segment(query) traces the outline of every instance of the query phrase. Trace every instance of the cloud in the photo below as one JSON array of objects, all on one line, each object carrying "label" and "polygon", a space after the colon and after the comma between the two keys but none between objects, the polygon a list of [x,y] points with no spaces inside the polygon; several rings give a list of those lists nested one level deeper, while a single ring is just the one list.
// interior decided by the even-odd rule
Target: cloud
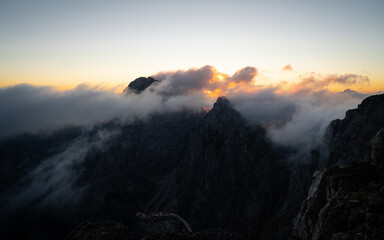
[{"label": "cloud", "polygon": [[257,69],[254,67],[250,67],[248,66],[236,72],[233,76],[228,79],[228,81],[232,82],[249,82],[253,80],[256,77],[257,73]]},{"label": "cloud", "polygon": [[293,70],[291,65],[289,64],[285,66],[282,68],[282,71],[292,71]]},{"label": "cloud", "polygon": [[243,85],[247,85],[249,86],[257,75],[257,68],[249,66],[239,70],[231,76],[217,71],[214,67],[208,65],[200,68],[193,68],[186,70],[182,70],[158,73],[152,76],[155,79],[159,80],[160,82],[153,90],[157,92],[158,94],[166,96],[175,95],[187,95],[199,91],[205,91],[216,92],[215,97],[222,95],[226,95],[238,90]]},{"label": "cloud", "polygon": [[365,85],[369,85],[370,81],[368,77],[366,76],[359,75],[353,74],[347,74],[343,75],[329,75],[325,77],[323,81],[324,81],[325,85],[335,84],[339,84],[345,86],[350,86],[356,84]]},{"label": "cloud", "polygon": [[236,94],[229,99],[233,102],[234,106],[246,119],[246,120],[252,124],[276,125],[280,125],[289,121],[292,117],[296,110],[296,104],[289,97],[281,95],[276,94],[276,88],[269,88],[261,90],[256,93],[250,93],[244,92]]},{"label": "cloud", "polygon": [[323,75],[312,73],[307,76],[303,77],[299,83],[292,86],[293,89],[296,89],[297,92],[307,92],[314,91],[322,89],[326,89],[329,85],[339,85],[347,87],[355,85],[370,85],[370,79],[366,76],[352,74],[336,75],[338,74],[327,75]]},{"label": "cloud", "polygon": [[289,96],[290,101],[295,105],[295,110],[288,121],[284,124],[279,126],[270,125],[268,128],[268,135],[277,143],[299,149],[307,152],[313,148],[317,148],[321,145],[323,138],[322,138],[326,128],[332,120],[342,118],[344,117],[346,110],[357,107],[357,105],[361,102],[362,98],[361,96],[343,94],[341,93],[334,93],[326,91],[321,91],[306,95],[293,95]]},{"label": "cloud", "polygon": [[197,91],[208,87],[217,72],[217,70],[211,66],[208,65],[200,68],[194,68],[187,70],[181,70],[173,72],[162,72],[152,76],[153,78],[162,81],[157,88],[161,93],[168,95],[180,95],[189,93]]},{"label": "cloud", "polygon": [[19,184],[8,190],[4,195],[2,200],[6,203],[6,210],[10,212],[15,209],[21,209],[33,203],[38,207],[52,207],[65,209],[77,203],[81,199],[83,191],[88,187],[86,185],[80,186],[76,183],[78,179],[79,172],[77,166],[82,164],[90,150],[104,150],[108,146],[107,142],[119,135],[121,131],[115,130],[98,130],[96,134],[92,135],[83,134],[74,140],[64,149],[58,153],[45,159],[38,159],[42,160],[33,168],[20,180]]},{"label": "cloud", "polygon": [[23,84],[5,88],[0,88],[0,139],[24,132],[33,132],[54,130],[69,125],[90,125],[101,122],[110,120],[114,118],[121,118],[125,120],[132,118],[144,118],[153,113],[168,111],[175,111],[186,108],[200,109],[196,106],[210,106],[212,103],[211,99],[201,97],[202,93],[196,93],[188,95],[182,95],[171,97],[166,99],[155,92],[146,91],[139,95],[133,94],[126,97],[121,94],[117,94],[83,85],[71,90],[60,92],[48,87],[39,87]]},{"label": "cloud", "polygon": [[20,85],[0,89],[0,139],[26,131],[35,132],[42,130],[53,130],[68,125],[90,125],[115,118],[126,120],[134,118],[144,118],[154,113],[180,110],[185,108],[199,110],[203,107],[211,107],[218,96],[224,95],[228,97],[235,107],[250,124],[261,124],[267,128],[268,134],[276,143],[297,147],[308,145],[314,146],[321,138],[322,132],[331,120],[342,117],[346,110],[356,106],[366,95],[348,92],[342,93],[332,93],[327,89],[328,85],[337,84],[356,86],[369,83],[368,77],[354,74],[335,75],[323,75],[312,73],[302,77],[298,83],[282,82],[272,85],[263,85],[257,81],[257,69],[253,67],[246,67],[230,75],[218,72],[214,67],[208,65],[200,68],[193,68],[186,70],[163,72],[153,75],[155,79],[159,80],[159,84],[151,86],[141,93],[124,96],[95,88],[91,88],[83,85],[69,91],[59,92],[47,87],[35,87],[28,85]]}]

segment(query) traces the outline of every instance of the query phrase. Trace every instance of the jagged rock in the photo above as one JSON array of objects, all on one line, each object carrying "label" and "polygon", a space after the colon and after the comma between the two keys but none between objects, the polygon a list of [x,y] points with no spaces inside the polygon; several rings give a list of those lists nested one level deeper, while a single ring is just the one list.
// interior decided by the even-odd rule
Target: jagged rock
[{"label": "jagged rock", "polygon": [[[356,109],[347,111],[346,116],[343,120],[335,120],[330,123],[325,135],[325,142],[329,147],[329,156],[326,166],[330,168],[316,172],[309,190],[307,199],[303,201],[299,212],[295,219],[292,239],[309,239],[313,240],[328,239],[380,239],[384,234],[384,213],[383,209],[384,175],[382,168],[376,166],[382,166],[384,113],[384,95],[377,95],[366,98]],[[344,167],[339,169],[338,165]]]},{"label": "jagged rock", "polygon": [[293,239],[309,240],[346,239],[375,239],[379,240],[384,234],[384,174],[382,170],[366,162],[355,163],[348,167],[344,168],[340,168],[336,166],[326,170],[319,171],[314,175],[314,179],[307,198],[303,203],[294,223]]},{"label": "jagged rock", "polygon": [[370,143],[372,139],[380,129],[384,127],[384,94],[367,97],[357,108],[346,112],[346,117],[342,120],[336,120],[332,121],[326,131],[325,137],[325,141],[328,145],[330,153],[326,166],[330,167],[334,165],[349,165],[351,162],[366,161],[370,160],[372,147]]},{"label": "jagged rock", "polygon": [[164,184],[156,196],[147,207],[146,211],[156,211],[175,212],[184,217],[191,225],[194,230],[200,230],[208,228],[222,228],[241,234],[247,238],[260,238],[264,230],[269,228],[278,209],[282,206],[288,187],[288,173],[281,162],[278,149],[274,149],[273,144],[269,142],[262,128],[249,128],[238,112],[232,108],[230,103],[225,97],[220,97],[209,112],[205,116],[194,133],[189,139],[185,154],[177,168]]},{"label": "jagged rock", "polygon": [[157,83],[158,81],[151,77],[140,77],[131,82],[124,90],[123,92],[124,94],[128,94],[131,92],[136,93],[136,94],[141,92],[153,84]]},{"label": "jagged rock", "polygon": [[289,235],[291,234],[293,226],[293,221],[299,210],[303,201],[307,198],[308,191],[311,185],[312,181],[312,175],[315,171],[319,160],[319,152],[314,151],[309,155],[294,155],[292,161],[290,168],[289,188],[287,196],[285,202],[283,206],[279,211],[274,226],[271,230],[263,239],[286,240]]}]

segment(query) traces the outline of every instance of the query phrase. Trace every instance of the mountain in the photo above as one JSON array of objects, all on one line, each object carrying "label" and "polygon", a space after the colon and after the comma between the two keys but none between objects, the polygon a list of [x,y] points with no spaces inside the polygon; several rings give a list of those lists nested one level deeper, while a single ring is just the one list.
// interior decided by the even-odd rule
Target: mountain
[{"label": "mountain", "polygon": [[329,157],[325,169],[320,169],[315,174],[307,197],[303,202],[294,222],[292,239],[309,239],[313,240],[332,239],[381,239],[384,235],[384,128],[384,95],[377,95],[366,98],[356,109],[349,110],[343,120],[336,120],[331,123],[326,133],[325,138],[329,145]]},{"label": "mountain", "polygon": [[233,109],[230,103],[226,98],[220,97],[214,105],[211,111],[206,114],[190,138],[184,155],[180,163],[161,188],[155,199],[150,202],[147,211],[162,211],[175,212],[186,218],[193,228],[200,230],[208,228],[222,228],[241,233],[246,237],[260,237],[283,203],[288,186],[288,173],[283,164],[282,157],[278,154],[279,150],[266,138],[264,130],[260,128],[251,128],[246,126],[239,113]]},{"label": "mountain", "polygon": [[364,161],[370,159],[371,153],[371,142],[370,142],[379,130],[384,127],[384,94],[380,95],[371,96],[363,100],[356,109],[348,110],[343,120],[338,119],[331,122],[326,131],[325,141],[328,146],[330,153],[329,157],[326,163],[327,168],[334,165],[347,165],[353,162]]},{"label": "mountain", "polygon": [[136,93],[136,94],[140,93],[150,86],[150,85],[158,83],[158,81],[151,77],[141,77],[139,78],[138,78],[133,81],[124,89],[123,94],[128,94],[131,92]]},{"label": "mountain", "polygon": [[324,136],[324,149],[313,149],[310,153],[301,154],[299,150],[276,145],[267,137],[266,130],[260,126],[249,125],[235,109],[227,98],[220,96],[209,112],[187,110],[154,114],[145,119],[113,120],[90,127],[69,127],[58,131],[19,135],[0,143],[0,239],[249,239],[362,239],[379,239],[383,234],[383,215],[384,183],[383,179],[384,125],[384,95],[367,97],[356,109],[347,111],[345,119],[331,122]]},{"label": "mountain", "polygon": [[145,120],[136,120],[128,122],[112,121],[89,128],[70,128],[55,132],[33,135],[18,136],[3,143],[0,148],[0,158],[7,160],[1,162],[1,180],[0,209],[2,213],[0,235],[6,238],[33,239],[48,239],[64,237],[70,230],[83,221],[97,222],[111,220],[128,225],[135,231],[139,229],[136,216],[137,212],[164,212],[175,213],[186,219],[194,231],[219,228],[228,230],[248,238],[261,236],[264,230],[269,228],[276,213],[283,203],[288,187],[288,173],[279,149],[268,140],[262,127],[249,127],[226,98],[220,97],[208,113],[185,111],[153,115]]}]

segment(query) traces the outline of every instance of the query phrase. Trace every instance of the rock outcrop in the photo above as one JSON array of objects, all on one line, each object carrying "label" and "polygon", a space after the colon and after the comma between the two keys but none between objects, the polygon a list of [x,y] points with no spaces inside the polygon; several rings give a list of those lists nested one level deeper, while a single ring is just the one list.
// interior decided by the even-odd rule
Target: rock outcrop
[{"label": "rock outcrop", "polygon": [[358,108],[347,111],[344,120],[335,120],[331,122],[326,132],[325,140],[329,147],[330,154],[326,166],[330,167],[334,165],[347,165],[352,162],[367,161],[371,159],[371,141],[379,130],[384,127],[384,95],[379,95],[371,96],[362,101]]},{"label": "rock outcrop", "polygon": [[304,201],[296,218],[294,226],[293,239],[312,240],[325,240],[330,239],[334,240],[349,239],[381,239],[384,235],[384,170],[366,162],[354,163],[348,167],[344,168],[340,168],[336,166],[329,169],[320,171],[315,174],[307,199]]},{"label": "rock outcrop", "polygon": [[343,239],[381,239],[384,235],[384,170],[383,166],[384,148],[384,95],[377,95],[366,98],[357,108],[347,112],[345,119],[332,121],[328,128],[325,139],[329,143],[330,151],[326,169],[319,170],[314,175],[313,180],[306,199],[302,204],[299,212],[295,219],[294,223],[292,239],[308,240]]},{"label": "rock outcrop", "polygon": [[151,77],[141,77],[139,78],[138,78],[133,81],[124,89],[123,94],[127,95],[128,94],[132,92],[137,94],[143,91],[147,88],[153,84],[155,84],[159,81]]}]

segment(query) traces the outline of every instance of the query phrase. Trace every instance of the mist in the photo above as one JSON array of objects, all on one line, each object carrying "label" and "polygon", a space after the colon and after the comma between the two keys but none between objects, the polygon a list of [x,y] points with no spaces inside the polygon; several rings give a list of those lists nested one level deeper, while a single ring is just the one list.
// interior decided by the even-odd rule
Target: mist
[{"label": "mist", "polygon": [[292,83],[282,82],[276,85],[265,85],[258,81],[258,70],[254,67],[246,67],[236,72],[232,75],[221,73],[212,66],[207,65],[200,68],[163,72],[151,76],[160,81],[139,94],[118,94],[105,90],[84,85],[80,85],[72,90],[64,91],[57,91],[50,87],[39,87],[23,84],[0,89],[0,140],[24,132],[52,131],[67,126],[87,126],[113,119],[120,119],[125,122],[134,119],[144,119],[152,114],[187,109],[194,111],[200,111],[202,107],[211,107],[218,96],[225,95],[250,125],[261,125],[265,127],[270,138],[276,143],[292,147],[309,149],[318,145],[329,122],[337,118],[342,118],[347,110],[356,107],[366,95],[348,89],[344,92],[331,92],[327,87],[332,84],[340,84],[350,88],[361,84],[369,84],[369,79],[365,76],[350,74],[334,75],[321,75],[313,73],[300,78]]},{"label": "mist", "polygon": [[187,95],[178,95],[166,98],[156,92],[146,91],[141,94],[133,94],[126,96],[100,89],[90,87],[85,85],[81,85],[71,90],[61,92],[57,91],[50,87],[38,87],[25,84],[0,89],[0,140],[18,134],[26,132],[36,133],[40,131],[49,131],[68,126],[87,126],[117,118],[127,121],[131,119],[142,119],[147,117],[151,114],[169,111],[177,111],[184,108],[199,109],[199,107],[209,106],[213,104],[198,93]]},{"label": "mist", "polygon": [[[325,130],[332,120],[344,117],[346,111],[357,106],[366,95],[347,89],[343,92],[332,92],[326,88],[332,82],[352,87],[361,80],[366,84],[367,78],[358,76],[344,75],[320,78],[316,76],[311,78],[307,76],[292,84],[266,85],[258,81],[258,70],[253,67],[246,67],[230,75],[221,73],[211,66],[160,73],[152,77],[161,81],[139,93],[120,94],[85,85],[80,85],[72,90],[58,91],[50,87],[39,87],[23,84],[0,89],[0,140],[26,132],[37,133],[57,130],[67,126],[84,126],[91,130],[93,125],[119,118],[121,123],[138,119],[144,120],[152,115],[183,110],[200,111],[202,107],[211,107],[219,95],[225,95],[249,125],[253,126],[260,125],[266,129],[268,137],[276,144],[292,148],[304,155],[321,146]],[[89,152],[96,149],[102,151],[107,146],[106,142],[112,140],[121,134],[117,127],[112,130],[97,130],[97,134],[82,133],[60,151],[48,157],[39,159],[38,164],[29,170],[15,186],[5,193],[1,200],[10,212],[16,209],[21,209],[35,202],[42,208],[54,206],[64,209],[76,203],[87,189],[86,185],[78,186],[76,182],[82,174],[75,171],[76,167],[84,162]],[[42,201],[37,200],[44,196]]]}]

